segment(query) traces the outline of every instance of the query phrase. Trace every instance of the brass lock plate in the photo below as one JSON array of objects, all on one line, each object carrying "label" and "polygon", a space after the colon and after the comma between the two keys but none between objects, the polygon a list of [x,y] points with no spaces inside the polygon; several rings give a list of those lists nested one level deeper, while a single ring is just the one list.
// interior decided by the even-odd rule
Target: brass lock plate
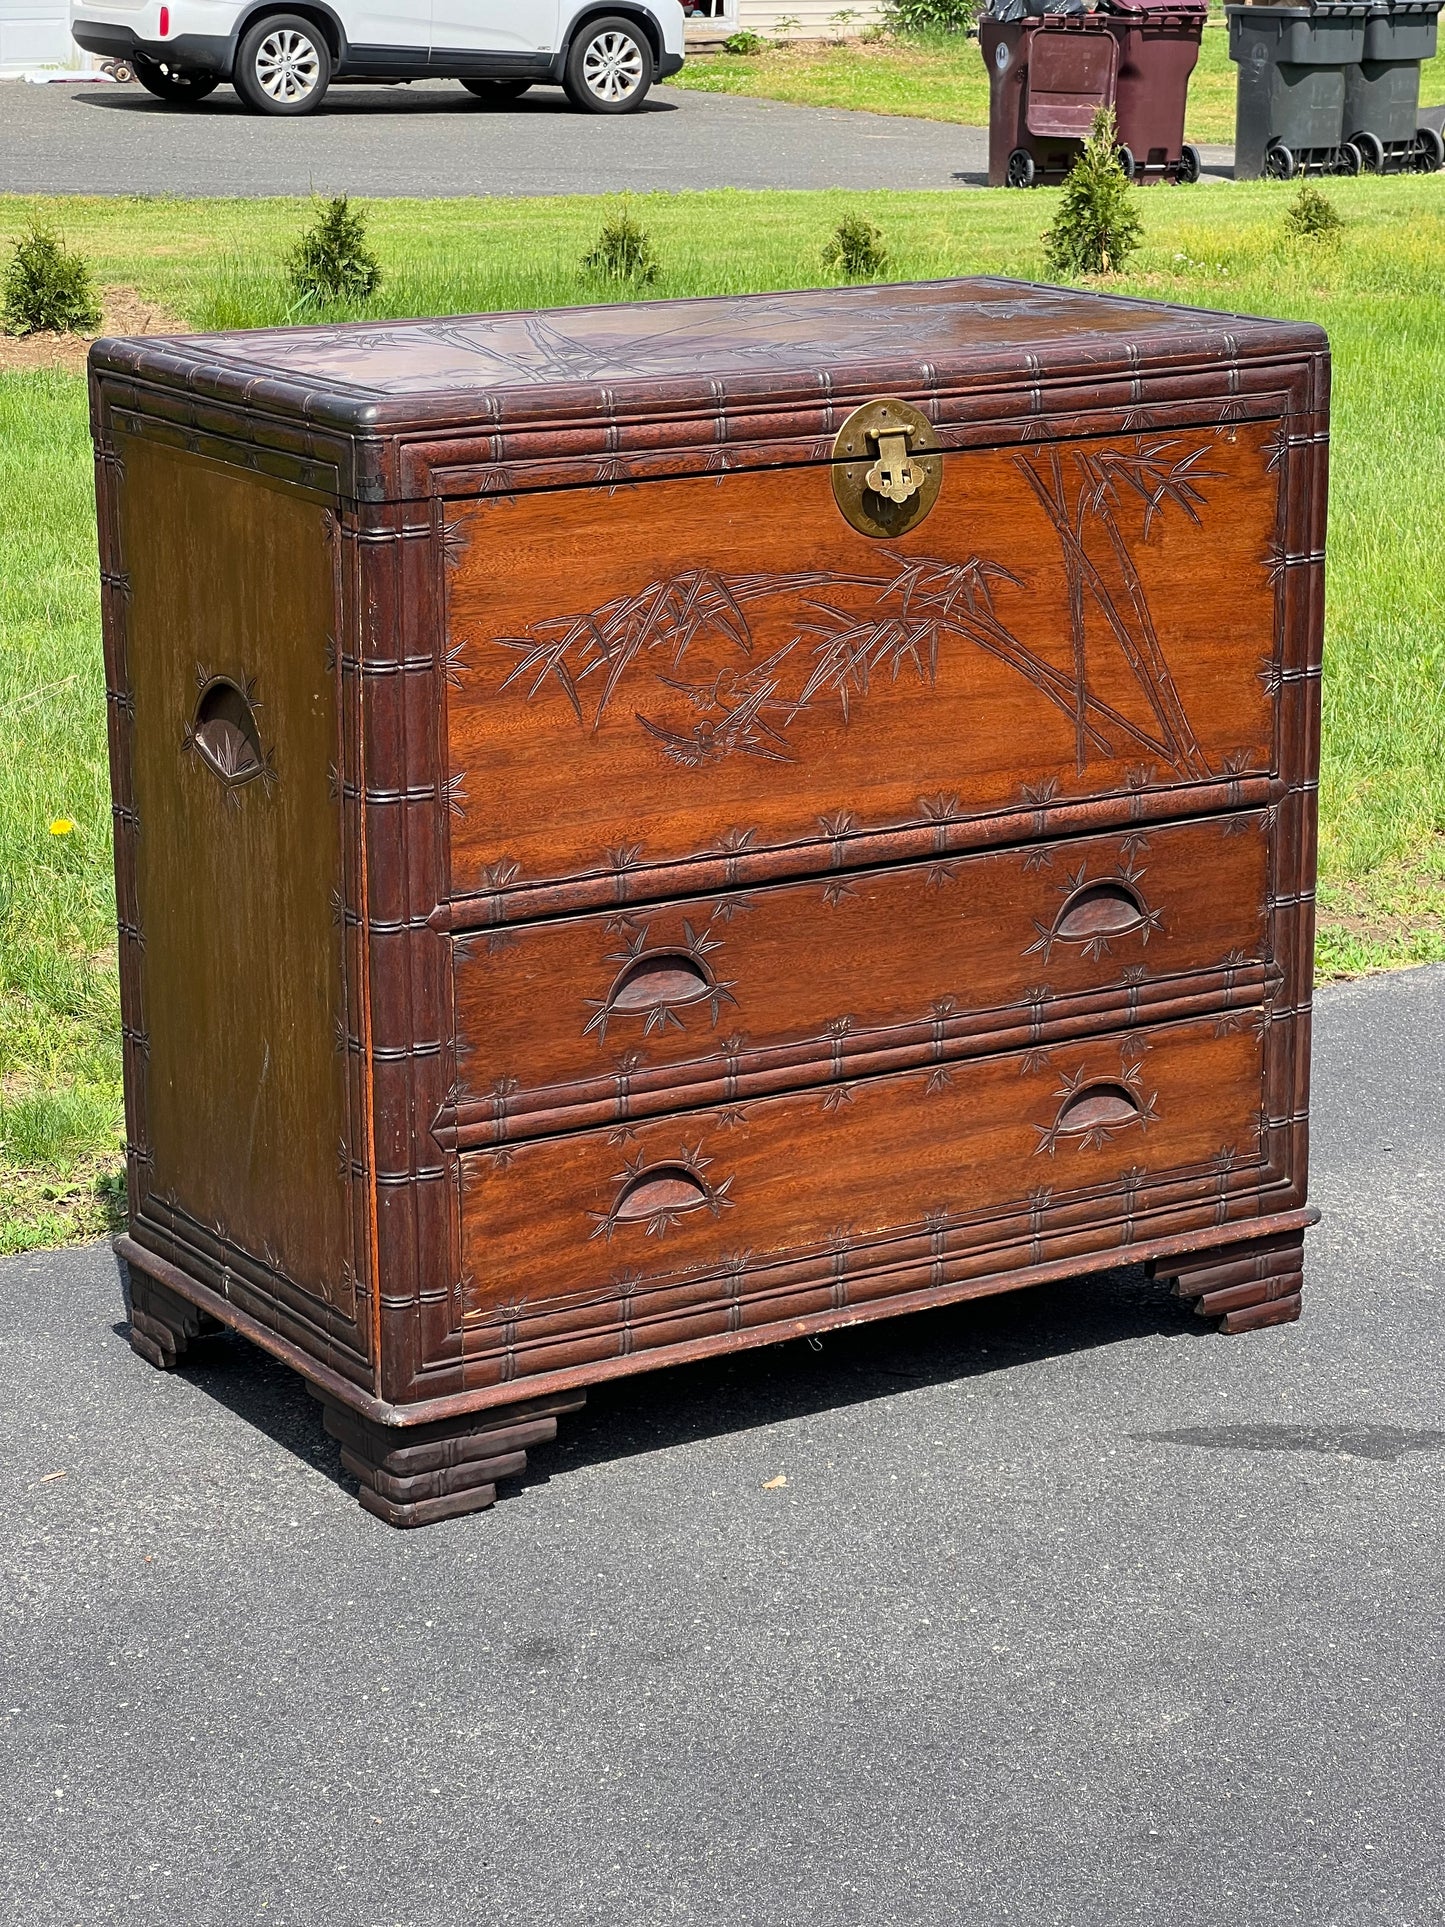
[{"label": "brass lock plate", "polygon": [[859,532],[876,539],[897,538],[922,521],[932,509],[942,484],[943,466],[937,435],[926,417],[913,405],[891,397],[864,404],[847,418],[835,439],[832,460],[832,485],[837,504],[845,519]]}]

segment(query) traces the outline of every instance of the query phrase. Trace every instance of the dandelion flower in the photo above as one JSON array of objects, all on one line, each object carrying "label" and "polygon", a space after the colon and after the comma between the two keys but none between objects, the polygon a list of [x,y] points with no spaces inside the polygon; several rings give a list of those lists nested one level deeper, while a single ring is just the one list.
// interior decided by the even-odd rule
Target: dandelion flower
[{"label": "dandelion flower", "polygon": [[60,817],[51,821],[49,825],[49,834],[55,837],[61,837],[69,835],[75,827],[71,819]]}]

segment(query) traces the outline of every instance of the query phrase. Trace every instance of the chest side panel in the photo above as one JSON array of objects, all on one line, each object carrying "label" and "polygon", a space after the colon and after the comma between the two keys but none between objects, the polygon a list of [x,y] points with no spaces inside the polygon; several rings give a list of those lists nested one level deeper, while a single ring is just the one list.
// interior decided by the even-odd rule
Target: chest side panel
[{"label": "chest side panel", "polygon": [[[348,1135],[344,987],[341,921],[333,914],[343,887],[339,807],[331,782],[339,760],[337,695],[327,647],[336,616],[325,509],[241,473],[136,439],[124,438],[121,534],[129,591],[126,627],[130,686],[140,1009],[143,1032],[143,1218],[249,1258],[347,1313],[353,1304],[347,1183],[337,1155]],[[222,768],[205,751],[197,722],[214,712],[255,731],[252,749],[210,731]],[[239,782],[226,781],[227,757],[242,770],[258,755],[261,768]],[[224,692],[245,696],[251,723]]]},{"label": "chest side panel", "polygon": [[1270,769],[1274,702],[1265,668],[1276,647],[1274,541],[1280,502],[1272,423],[946,455],[940,499],[926,520],[898,541],[875,542],[853,531],[836,507],[827,466],[480,501],[454,509],[447,626],[456,688],[449,706],[453,895],[503,893],[557,877],[615,878],[700,857],[796,849],[803,869],[867,835],[1057,802],[1179,786]]}]

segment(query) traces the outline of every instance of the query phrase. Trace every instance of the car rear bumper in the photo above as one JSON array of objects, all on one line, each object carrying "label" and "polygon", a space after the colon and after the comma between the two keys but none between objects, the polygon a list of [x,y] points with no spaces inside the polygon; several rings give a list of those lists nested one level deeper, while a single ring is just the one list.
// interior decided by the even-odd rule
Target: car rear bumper
[{"label": "car rear bumper", "polygon": [[81,20],[72,23],[72,36],[81,49],[109,58],[139,58],[178,69],[228,75],[231,63],[231,42],[224,36],[181,34],[164,41],[144,40],[131,28],[111,23]]}]

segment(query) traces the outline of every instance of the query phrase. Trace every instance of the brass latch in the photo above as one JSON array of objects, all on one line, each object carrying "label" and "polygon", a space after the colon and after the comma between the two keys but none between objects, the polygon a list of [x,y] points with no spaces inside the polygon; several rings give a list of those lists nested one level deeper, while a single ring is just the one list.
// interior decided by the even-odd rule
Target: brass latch
[{"label": "brass latch", "polygon": [[908,444],[911,429],[906,423],[894,429],[880,429],[875,436],[879,453],[877,462],[868,469],[865,479],[868,488],[891,501],[902,504],[919,491],[925,479],[923,468],[909,459]]},{"label": "brass latch", "polygon": [[892,398],[868,403],[849,416],[834,442],[832,479],[835,498],[848,523],[865,535],[880,539],[895,538],[920,522],[932,508],[941,487],[943,467],[936,434],[926,417],[913,405]]}]

